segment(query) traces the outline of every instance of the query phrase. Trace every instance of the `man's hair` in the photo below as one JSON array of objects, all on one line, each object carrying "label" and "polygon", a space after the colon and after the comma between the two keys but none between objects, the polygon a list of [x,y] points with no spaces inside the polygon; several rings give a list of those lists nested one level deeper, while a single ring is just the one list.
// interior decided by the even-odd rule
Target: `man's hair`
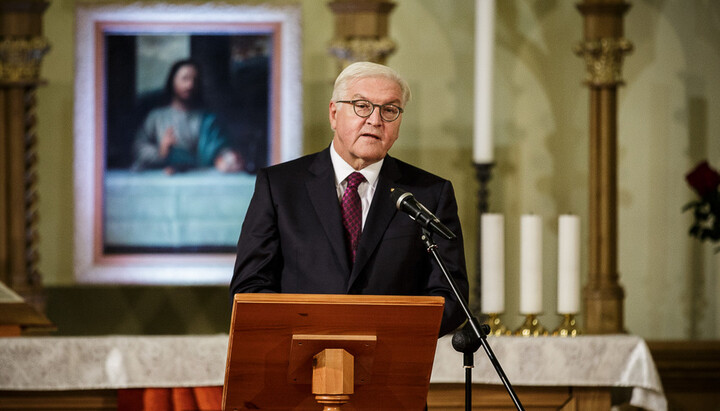
[{"label": "man's hair", "polygon": [[411,93],[410,88],[406,81],[402,78],[398,72],[389,67],[380,64],[369,62],[356,62],[346,67],[337,77],[334,86],[332,97],[332,101],[336,101],[349,98],[346,94],[356,81],[364,78],[377,77],[382,77],[394,81],[400,87],[402,95],[402,99],[401,103],[403,106],[409,102],[411,98]]}]

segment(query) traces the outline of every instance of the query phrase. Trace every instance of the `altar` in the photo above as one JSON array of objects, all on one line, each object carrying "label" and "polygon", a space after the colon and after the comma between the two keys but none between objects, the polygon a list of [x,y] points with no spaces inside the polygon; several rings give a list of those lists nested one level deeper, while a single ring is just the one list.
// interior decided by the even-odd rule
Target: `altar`
[{"label": "altar", "polygon": [[[228,335],[203,336],[117,336],[83,337],[16,337],[0,339],[0,409],[45,409],[55,404],[63,404],[74,409],[118,409],[118,394],[129,389],[200,387],[219,387],[223,385],[228,342]],[[648,410],[667,410],[667,405],[658,373],[646,344],[640,337],[628,335],[566,337],[488,337],[488,341],[526,409],[543,408],[570,410],[606,410],[615,405],[630,405]],[[438,410],[464,409],[462,355],[452,348],[450,335],[438,341],[431,379],[428,408]],[[480,349],[475,355],[473,409],[512,408],[512,403],[485,353]]]}]

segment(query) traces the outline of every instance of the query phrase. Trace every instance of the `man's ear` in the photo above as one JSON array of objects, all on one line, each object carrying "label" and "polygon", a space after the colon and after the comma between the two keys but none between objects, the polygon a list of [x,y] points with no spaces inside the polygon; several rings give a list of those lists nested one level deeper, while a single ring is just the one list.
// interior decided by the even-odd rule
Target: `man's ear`
[{"label": "man's ear", "polygon": [[337,113],[337,106],[335,102],[334,101],[330,101],[329,106],[329,119],[332,131],[336,129]]}]

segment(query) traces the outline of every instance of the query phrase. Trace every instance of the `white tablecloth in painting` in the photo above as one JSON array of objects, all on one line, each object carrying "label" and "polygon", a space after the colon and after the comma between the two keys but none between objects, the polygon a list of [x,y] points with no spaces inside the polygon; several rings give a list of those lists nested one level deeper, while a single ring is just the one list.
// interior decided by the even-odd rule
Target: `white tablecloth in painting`
[{"label": "white tablecloth in painting", "polygon": [[[118,336],[96,337],[34,337],[0,338],[0,390],[65,390],[202,386],[223,385],[228,341],[227,335],[208,336]],[[633,392],[630,404],[650,410],[666,410],[667,406],[658,374],[645,342],[637,336],[616,335],[612,336],[584,336],[573,338],[545,337],[534,338],[512,337],[489,337],[488,342],[513,386],[594,386],[631,388]],[[452,348],[450,336],[439,340],[430,383],[464,383],[463,356]],[[474,383],[502,384],[484,351],[481,347],[475,355]]]},{"label": "white tablecloth in painting", "polygon": [[243,173],[226,174],[212,169],[189,171],[168,176],[161,170],[134,172],[123,170],[111,170],[106,173],[104,183],[104,246],[163,247],[202,246],[206,245],[235,246],[254,189],[255,175]]}]

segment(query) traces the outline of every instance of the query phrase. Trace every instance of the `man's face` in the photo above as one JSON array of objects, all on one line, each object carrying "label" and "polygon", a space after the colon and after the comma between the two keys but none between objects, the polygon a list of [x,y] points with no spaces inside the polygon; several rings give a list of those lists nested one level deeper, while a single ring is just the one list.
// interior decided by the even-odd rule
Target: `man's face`
[{"label": "man's face", "polygon": [[198,74],[197,69],[192,65],[185,65],[180,67],[176,73],[173,81],[174,93],[177,98],[182,101],[188,101],[192,99],[196,90],[196,85]]},{"label": "man's face", "polygon": [[[358,170],[383,159],[398,137],[402,116],[391,122],[384,121],[380,116],[380,110],[377,106],[369,117],[363,118],[355,114],[352,104],[331,102],[329,108],[329,116],[331,127],[335,131],[333,139],[335,149],[342,158],[354,168]],[[402,107],[402,91],[397,83],[384,77],[368,77],[356,81],[349,89],[347,95],[342,96],[341,100],[351,100],[364,99],[376,104],[382,105],[391,103]]]}]

